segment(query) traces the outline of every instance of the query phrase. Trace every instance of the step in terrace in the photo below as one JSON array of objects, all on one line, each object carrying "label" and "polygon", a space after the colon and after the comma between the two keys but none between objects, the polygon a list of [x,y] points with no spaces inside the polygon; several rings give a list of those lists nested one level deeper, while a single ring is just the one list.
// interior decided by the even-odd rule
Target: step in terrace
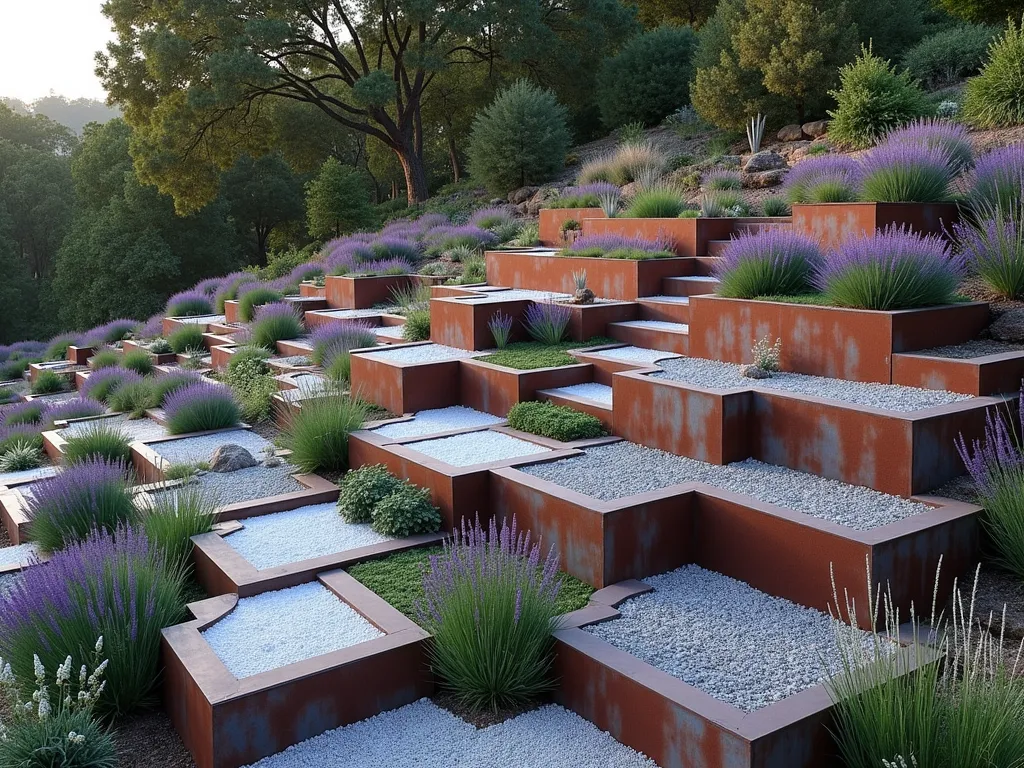
[{"label": "step in terrace", "polygon": [[720,282],[718,278],[708,275],[693,275],[682,277],[667,277],[662,279],[662,293],[667,295],[686,297],[713,293]]},{"label": "step in terrace", "polygon": [[689,296],[680,296],[658,295],[656,296],[642,297],[638,299],[640,320],[653,320],[685,324],[689,322]]},{"label": "step in terrace", "polygon": [[683,323],[654,320],[639,320],[607,324],[607,333],[612,338],[639,347],[666,351],[681,355],[687,354],[689,347],[689,326]]}]

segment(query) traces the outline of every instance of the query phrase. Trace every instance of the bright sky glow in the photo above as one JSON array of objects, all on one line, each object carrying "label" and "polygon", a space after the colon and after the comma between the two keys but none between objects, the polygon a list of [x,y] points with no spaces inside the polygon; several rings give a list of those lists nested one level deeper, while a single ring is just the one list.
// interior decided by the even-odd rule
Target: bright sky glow
[{"label": "bright sky glow", "polygon": [[94,73],[94,54],[104,48],[113,35],[109,22],[101,13],[102,0],[48,0],[44,1],[0,0],[0,96],[13,97],[29,102],[49,94],[51,90],[70,99],[83,97],[103,100],[107,95]]}]

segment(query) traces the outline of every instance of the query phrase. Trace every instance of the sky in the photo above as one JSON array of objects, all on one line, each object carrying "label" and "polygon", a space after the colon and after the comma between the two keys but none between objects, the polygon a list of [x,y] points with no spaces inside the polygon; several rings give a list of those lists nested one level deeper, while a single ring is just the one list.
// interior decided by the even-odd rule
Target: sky
[{"label": "sky", "polygon": [[102,0],[52,0],[29,2],[14,0],[0,0],[0,96],[13,97],[28,102],[49,94],[51,90],[70,99],[83,97],[104,100],[107,95],[94,73],[94,53],[104,48],[113,35],[109,22],[101,13]]}]

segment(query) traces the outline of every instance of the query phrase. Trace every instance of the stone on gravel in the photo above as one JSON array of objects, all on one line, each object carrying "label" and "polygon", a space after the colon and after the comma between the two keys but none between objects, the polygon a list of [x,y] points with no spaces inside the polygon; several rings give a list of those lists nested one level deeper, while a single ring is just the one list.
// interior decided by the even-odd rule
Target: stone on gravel
[{"label": "stone on gravel", "polygon": [[742,368],[742,374],[744,377],[758,380],[766,379],[771,377],[771,372],[759,367],[755,365],[747,365]]},{"label": "stone on gravel", "polygon": [[1008,309],[1001,314],[991,323],[988,329],[992,339],[1009,342],[1024,342],[1024,308]]},{"label": "stone on gravel", "polygon": [[784,180],[788,171],[784,169],[778,169],[754,173],[744,172],[741,176],[741,182],[743,187],[749,189],[761,189],[768,188],[780,185]]},{"label": "stone on gravel", "polygon": [[211,455],[218,447],[228,444],[236,444],[246,449],[252,454],[259,453],[272,443],[250,430],[226,430],[205,435],[164,441],[149,445],[158,455],[172,463],[193,463],[209,460]]},{"label": "stone on gravel", "polygon": [[209,472],[228,473],[256,466],[258,463],[249,451],[241,446],[234,444],[226,444],[218,447],[213,453],[209,462]]},{"label": "stone on gravel", "polygon": [[[693,565],[643,580],[655,591],[629,599],[618,608],[622,617],[584,628],[588,632],[722,701],[747,712],[760,709],[822,682],[829,672],[838,672],[842,666],[834,619],[823,613],[761,592],[745,583]],[[861,633],[865,647],[872,641],[869,633]]]},{"label": "stone on gravel", "polygon": [[787,168],[787,163],[784,157],[772,150],[763,150],[755,154],[749,156],[746,160],[743,167],[744,172],[750,174],[774,170]]},{"label": "stone on gravel", "polygon": [[345,648],[383,636],[381,632],[330,590],[317,582],[240,599],[233,610],[201,634],[232,675],[240,679]]},{"label": "stone on gravel", "polygon": [[791,124],[785,126],[778,131],[777,137],[779,141],[788,142],[801,140],[804,137],[801,125]]},{"label": "stone on gravel", "polygon": [[814,139],[818,138],[826,134],[828,129],[829,121],[824,119],[805,123],[800,127],[803,134]]},{"label": "stone on gravel", "polygon": [[516,205],[525,202],[534,196],[538,192],[539,188],[535,186],[524,186],[511,191],[508,195],[508,202]]}]

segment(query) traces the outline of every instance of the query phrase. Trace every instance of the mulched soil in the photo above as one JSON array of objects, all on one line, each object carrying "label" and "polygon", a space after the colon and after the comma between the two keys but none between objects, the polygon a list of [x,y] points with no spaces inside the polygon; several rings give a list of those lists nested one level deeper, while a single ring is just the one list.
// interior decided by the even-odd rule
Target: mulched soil
[{"label": "mulched soil", "polygon": [[251,425],[251,431],[263,438],[273,442],[277,439],[281,431],[275,421],[272,419],[266,419],[255,424]]},{"label": "mulched soil", "polygon": [[113,735],[118,757],[119,768],[195,768],[195,764],[173,727],[166,713],[161,709],[130,717],[118,722]]},{"label": "mulched soil", "polygon": [[503,708],[496,711],[479,711],[469,708],[450,693],[439,693],[431,699],[438,706],[447,710],[464,721],[480,729],[495,725],[514,718],[520,715],[534,710],[551,702],[544,700],[538,701],[516,708]]}]

